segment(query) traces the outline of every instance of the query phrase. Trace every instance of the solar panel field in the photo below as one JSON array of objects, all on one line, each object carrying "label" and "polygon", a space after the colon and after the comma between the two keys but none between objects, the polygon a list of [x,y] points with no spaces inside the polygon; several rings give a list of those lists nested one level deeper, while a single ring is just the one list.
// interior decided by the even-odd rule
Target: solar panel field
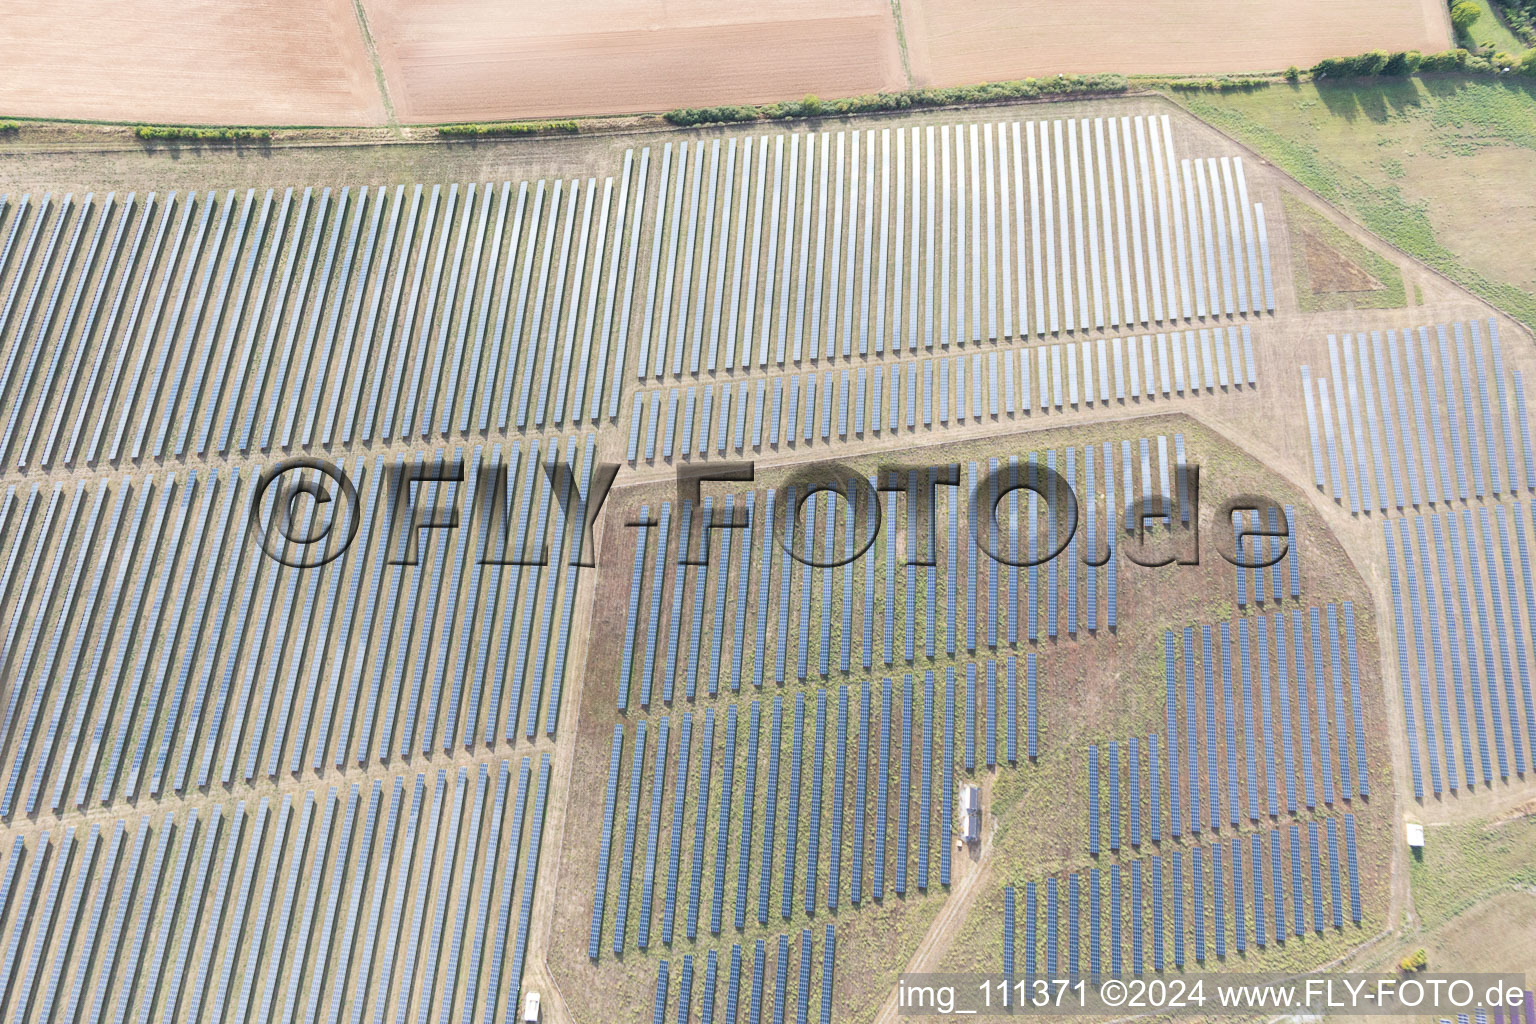
[{"label": "solar panel field", "polygon": [[[549,1020],[889,1020],[902,971],[1153,977],[1359,963],[1413,911],[1402,821],[1449,827],[1512,814],[1533,798],[1536,464],[1527,411],[1536,358],[1522,329],[1339,218],[1264,161],[1160,99],[1140,98],[444,148],[445,181],[407,146],[270,153],[262,163],[128,161],[91,183],[92,163],[55,160],[0,198],[0,1018],[22,1020],[512,1020],[535,991]],[[1415,275],[1403,308],[1305,312],[1296,289],[1297,205]]]}]

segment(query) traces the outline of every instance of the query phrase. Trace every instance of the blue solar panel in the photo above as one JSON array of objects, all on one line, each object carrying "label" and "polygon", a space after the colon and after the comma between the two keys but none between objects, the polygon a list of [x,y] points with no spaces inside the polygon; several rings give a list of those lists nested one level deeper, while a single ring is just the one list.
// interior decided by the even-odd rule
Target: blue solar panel
[{"label": "blue solar panel", "polygon": [[889,796],[891,788],[891,742],[893,701],[892,681],[886,677],[881,692],[881,707],[880,716],[875,726],[879,731],[879,750],[876,783],[876,829],[874,849],[872,896],[877,900],[883,899],[888,835],[889,835],[888,816]]},{"label": "blue solar panel", "polygon": [[1330,875],[1330,890],[1333,927],[1340,928],[1343,924],[1343,909],[1340,870],[1340,855],[1337,819],[1329,818],[1326,822]]},{"label": "blue solar panel", "polygon": [[655,987],[655,991],[653,1011],[653,1024],[664,1024],[667,1008],[669,983],[668,976],[668,961],[662,959],[658,965]]},{"label": "blue solar panel", "polygon": [[1211,827],[1216,828],[1220,819],[1220,781],[1218,769],[1219,747],[1217,729],[1218,718],[1214,677],[1215,670],[1213,652],[1212,630],[1209,625],[1202,625],[1201,632],[1203,681],[1206,737],[1206,774],[1208,789],[1208,820]]},{"label": "blue solar panel", "polygon": [[[1176,650],[1174,634],[1166,630],[1164,637],[1165,709],[1169,756],[1170,835],[1177,837],[1182,831],[1180,780],[1179,772],[1178,693],[1176,678]],[[1152,784],[1153,799],[1152,804],[1154,820],[1157,816],[1160,803],[1157,781]],[[1154,780],[1157,775],[1156,747],[1154,738],[1152,760]]]},{"label": "blue solar panel", "polygon": [[1124,974],[1122,935],[1123,899],[1120,863],[1113,863],[1110,867],[1110,914],[1111,936],[1110,950],[1111,956],[1110,974],[1116,978]]},{"label": "blue solar panel", "polygon": [[1257,821],[1259,816],[1258,801],[1257,761],[1258,757],[1256,735],[1252,672],[1252,649],[1249,642],[1249,619],[1239,620],[1239,650],[1243,703],[1244,755],[1248,816],[1251,821]]},{"label": "blue solar panel", "polygon": [[1068,878],[1068,910],[1067,921],[1068,977],[1075,981],[1080,975],[1080,952],[1081,948],[1080,927],[1080,876],[1072,873]]},{"label": "blue solar panel", "polygon": [[738,930],[745,927],[746,906],[756,787],[756,771],[761,718],[761,701],[754,700],[749,707],[745,790],[743,796],[741,829],[739,835],[737,889],[735,905],[735,922]]},{"label": "blue solar panel", "polygon": [[1272,620],[1276,651],[1276,677],[1279,705],[1279,728],[1282,750],[1282,761],[1285,774],[1286,808],[1288,813],[1296,813],[1298,804],[1294,743],[1291,725],[1291,697],[1290,688],[1291,672],[1289,656],[1288,634],[1284,614],[1276,614]]},{"label": "blue solar panel", "polygon": [[1056,877],[1047,878],[1046,897],[1046,922],[1045,971],[1047,976],[1053,978],[1058,977],[1059,967],[1059,886]]},{"label": "blue solar panel", "polygon": [[829,924],[825,926],[823,945],[823,958],[821,982],[821,1024],[831,1024],[834,986],[835,944],[835,933],[833,925]]},{"label": "blue solar panel", "polygon": [[845,685],[839,688],[833,787],[833,802],[830,843],[831,856],[828,871],[826,903],[828,910],[836,909],[839,892],[840,873],[846,810],[844,798],[846,790],[846,765],[849,728],[849,688]]},{"label": "blue solar panel", "polygon": [[[898,852],[896,864],[895,890],[899,896],[906,892],[908,862],[910,855],[911,761],[911,747],[913,720],[914,680],[909,672],[904,679],[900,740],[897,754],[899,758],[897,820],[897,836]],[[888,684],[887,695],[891,691]]]},{"label": "blue solar panel", "polygon": [[1233,892],[1234,945],[1237,952],[1242,953],[1247,947],[1246,899],[1245,886],[1245,870],[1242,844],[1239,838],[1234,838],[1230,845]]},{"label": "blue solar panel", "polygon": [[1302,870],[1302,858],[1300,840],[1300,830],[1298,824],[1291,824],[1289,830],[1289,847],[1288,852],[1291,870],[1290,893],[1293,912],[1292,934],[1299,937],[1305,929],[1305,919],[1304,915],[1305,895]]},{"label": "blue solar panel", "polygon": [[954,671],[952,667],[945,667],[945,700],[944,709],[943,780],[941,794],[940,839],[940,885],[948,885],[950,880],[954,787],[954,727],[953,710],[956,700]]},{"label": "blue solar panel", "polygon": [[1324,920],[1319,832],[1316,820],[1308,822],[1308,850],[1310,867],[1311,901],[1313,908],[1313,927],[1316,932],[1322,932],[1324,928]]},{"label": "blue solar panel", "polygon": [[1231,639],[1229,624],[1224,622],[1220,626],[1223,687],[1223,706],[1225,718],[1225,738],[1228,810],[1229,823],[1235,827],[1239,818],[1239,800],[1238,749],[1236,727],[1236,703],[1233,683]]},{"label": "blue solar panel", "polygon": [[665,771],[667,758],[669,731],[669,719],[664,715],[659,722],[653,767],[652,796],[648,826],[644,868],[642,876],[637,941],[638,948],[645,949],[649,946],[652,907],[659,833],[665,788]]},{"label": "blue solar panel", "polygon": [[[1252,873],[1253,903],[1253,927],[1255,944],[1262,948],[1266,945],[1266,920],[1264,910],[1264,892],[1262,842],[1261,837],[1257,833],[1250,835],[1250,862]],[[1235,865],[1234,872],[1236,882],[1241,886],[1241,868]],[[1235,857],[1240,847],[1235,841],[1233,848]]]},{"label": "blue solar panel", "polygon": [[812,774],[811,804],[805,865],[803,905],[805,913],[809,915],[814,911],[820,848],[820,830],[822,816],[827,725],[827,690],[817,690],[817,702]]},{"label": "blue solar panel", "polygon": [[[1007,710],[1006,717],[1007,757],[1010,763],[1018,763],[1018,734],[1017,725],[1019,714],[1017,659],[1016,655],[1009,655],[1006,662]],[[1010,603],[1011,609],[1016,610],[1016,601]]]},{"label": "blue solar panel", "polygon": [[810,999],[811,994],[812,944],[810,929],[802,929],[799,962],[799,980],[796,1019],[797,1024],[808,1024]]},{"label": "blue solar panel", "polygon": [[723,773],[717,818],[717,831],[710,933],[715,936],[721,933],[724,893],[736,757],[738,721],[737,705],[727,705],[726,732],[723,754]]},{"label": "blue solar panel", "polygon": [[1144,904],[1143,893],[1142,860],[1137,860],[1130,863],[1131,890],[1130,895],[1130,924],[1132,947],[1132,972],[1139,977],[1144,971],[1144,929],[1143,912]]},{"label": "blue solar panel", "polygon": [[752,977],[749,1006],[750,1020],[760,1022],[763,1018],[766,947],[763,939],[758,939],[755,944],[753,956]]},{"label": "blue solar panel", "polygon": [[1353,814],[1345,814],[1344,819],[1344,828],[1347,863],[1349,875],[1351,918],[1352,923],[1359,924],[1362,919],[1362,904],[1360,888],[1360,879],[1357,854],[1355,818]]},{"label": "blue solar panel", "polygon": [[1265,786],[1268,814],[1275,817],[1279,812],[1276,769],[1277,756],[1272,707],[1269,664],[1269,624],[1267,619],[1261,617],[1255,620],[1260,686],[1259,700],[1263,727],[1263,748],[1262,755],[1265,771]]},{"label": "blue solar panel", "polygon": [[1198,962],[1205,962],[1205,929],[1204,896],[1205,892],[1203,872],[1202,850],[1196,846],[1191,852],[1191,915],[1193,923],[1194,945],[1194,959]]},{"label": "blue solar panel", "polygon": [[1015,974],[1015,954],[1014,943],[1015,921],[1015,891],[1013,886],[1005,886],[1003,892],[1003,937],[1002,970],[1005,975],[1011,977]]},{"label": "blue solar panel", "polygon": [[934,758],[934,729],[933,714],[935,695],[935,683],[932,670],[926,670],[924,676],[923,719],[923,732],[920,779],[920,801],[918,871],[918,888],[927,891],[931,835],[931,820],[932,767]]},{"label": "blue solar panel", "polygon": [[1273,928],[1276,941],[1283,943],[1285,939],[1284,895],[1286,885],[1282,861],[1283,855],[1280,830],[1276,828],[1271,830],[1269,839],[1270,857],[1270,889],[1272,901]]},{"label": "blue solar panel", "polygon": [[1027,985],[1032,983],[1036,972],[1037,956],[1036,938],[1037,920],[1037,887],[1035,882],[1027,882],[1025,886],[1024,937],[1024,975]]},{"label": "blue solar panel", "polygon": [[976,766],[976,754],[978,719],[978,699],[976,665],[968,662],[965,666],[966,688],[965,754],[965,771],[974,773]]},{"label": "blue solar panel", "polygon": [[[1200,733],[1200,709],[1197,699],[1195,672],[1194,633],[1192,627],[1185,627],[1182,638],[1182,652],[1185,686],[1184,691],[1185,713],[1185,764],[1189,805],[1188,820],[1190,833],[1197,836],[1202,827],[1198,749]],[[1170,760],[1176,762],[1179,756],[1177,743],[1170,745]]]},{"label": "blue solar panel", "polygon": [[776,1024],[785,1020],[785,1010],[788,994],[788,971],[789,943],[787,935],[780,935],[775,965],[775,982],[773,1020]]},{"label": "blue solar panel", "polygon": [[781,695],[775,695],[772,705],[769,733],[765,806],[759,857],[758,921],[765,925],[768,915],[768,905],[776,852],[775,837],[778,815],[779,780],[783,727],[783,704]]},{"label": "blue solar panel", "polygon": [[1127,746],[1127,764],[1128,782],[1127,797],[1129,824],[1129,842],[1134,847],[1141,846],[1141,806],[1142,798],[1140,774],[1141,759],[1137,737],[1130,737]]},{"label": "blue solar panel", "polygon": [[1323,678],[1323,640],[1319,608],[1314,607],[1309,610],[1309,623],[1312,651],[1312,685],[1318,737],[1318,752],[1323,800],[1329,807],[1334,803],[1333,760],[1329,728],[1332,719],[1328,711],[1327,692]]},{"label": "blue solar panel", "polygon": [[1107,770],[1109,777],[1109,848],[1113,851],[1120,849],[1120,822],[1119,753],[1117,742],[1111,741],[1108,748],[1107,759]]},{"label": "blue solar panel", "polygon": [[1173,961],[1175,966],[1183,967],[1186,961],[1183,892],[1183,852],[1176,849],[1171,852],[1171,874]]},{"label": "blue solar panel", "polygon": [[718,978],[718,953],[714,950],[709,950],[706,956],[703,989],[701,994],[700,1017],[701,1024],[713,1024],[714,1014],[715,996]]},{"label": "blue solar panel", "polygon": [[621,862],[620,885],[617,907],[617,919],[613,942],[613,953],[622,953],[625,943],[626,922],[629,901],[634,849],[638,824],[640,797],[643,780],[643,770],[647,731],[647,722],[641,721],[636,726],[635,745],[631,760],[629,793],[624,844]]},{"label": "blue solar panel", "polygon": [[1218,960],[1226,955],[1226,932],[1224,866],[1222,845],[1219,841],[1212,843],[1210,850],[1212,881],[1214,938],[1215,952]]},{"label": "blue solar panel", "polygon": [[1088,756],[1088,801],[1089,811],[1088,822],[1089,836],[1088,849],[1090,854],[1097,855],[1100,851],[1099,802],[1099,753],[1097,745],[1089,745]]},{"label": "blue solar panel", "polygon": [[1038,724],[1036,679],[1036,657],[1034,651],[1027,654],[1026,667],[1028,718],[1027,738],[1028,742],[1028,755],[1031,761],[1036,760],[1038,753]]},{"label": "blue solar panel", "polygon": [[862,682],[859,723],[858,759],[855,770],[855,794],[853,856],[850,877],[850,900],[856,906],[862,901],[865,836],[866,822],[868,818],[868,766],[870,759],[870,740],[871,688],[870,683],[867,679]]},{"label": "blue solar panel", "polygon": [[610,768],[604,806],[604,821],[602,829],[589,942],[589,958],[597,960],[605,903],[612,832],[617,792],[617,786],[621,764],[624,731],[622,724],[616,724],[611,743]]},{"label": "blue solar panel", "polygon": [[672,829],[662,932],[663,942],[671,946],[674,931],[676,912],[676,898],[680,869],[681,852],[693,723],[691,713],[685,713],[683,717],[677,763],[674,773],[674,797]]},{"label": "blue solar panel", "polygon": [[798,830],[801,817],[800,810],[802,765],[804,761],[804,726],[805,712],[804,693],[795,694],[795,702],[791,741],[791,775],[786,823],[785,849],[781,901],[781,916],[787,919],[792,913],[798,843]]},{"label": "blue solar panel", "polygon": [[699,764],[699,782],[690,885],[686,933],[691,940],[697,937],[697,925],[701,895],[703,860],[707,835],[707,812],[710,790],[713,755],[713,744],[715,720],[713,708],[705,708],[704,735]]},{"label": "blue solar panel", "polygon": [[727,1022],[732,1022],[738,1019],[742,961],[742,952],[739,944],[732,944],[731,958],[727,981],[726,999],[722,1021]]}]

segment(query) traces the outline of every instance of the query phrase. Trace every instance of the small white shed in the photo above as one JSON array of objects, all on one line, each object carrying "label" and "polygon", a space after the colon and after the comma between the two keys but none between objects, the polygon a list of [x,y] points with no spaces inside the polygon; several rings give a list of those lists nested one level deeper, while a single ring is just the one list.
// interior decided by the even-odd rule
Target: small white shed
[{"label": "small white shed", "polygon": [[969,844],[975,844],[981,840],[981,797],[979,787],[974,785],[966,785],[961,788],[960,810],[962,839]]}]

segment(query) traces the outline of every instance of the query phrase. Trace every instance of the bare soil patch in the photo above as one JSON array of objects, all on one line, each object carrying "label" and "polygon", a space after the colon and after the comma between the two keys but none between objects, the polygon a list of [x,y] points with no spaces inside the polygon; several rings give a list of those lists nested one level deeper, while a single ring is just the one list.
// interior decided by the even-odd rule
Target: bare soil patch
[{"label": "bare soil patch", "polygon": [[1326,241],[1315,231],[1305,228],[1301,231],[1301,239],[1305,250],[1310,279],[1315,290],[1322,293],[1361,292],[1380,290],[1383,286],[1381,282],[1363,268],[1351,261]]}]

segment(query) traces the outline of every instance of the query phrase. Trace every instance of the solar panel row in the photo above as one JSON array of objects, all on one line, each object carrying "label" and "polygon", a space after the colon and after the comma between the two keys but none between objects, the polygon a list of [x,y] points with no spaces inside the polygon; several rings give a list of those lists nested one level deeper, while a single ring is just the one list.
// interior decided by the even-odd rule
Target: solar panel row
[{"label": "solar panel row", "polygon": [[[1164,635],[1166,734],[1087,747],[1088,852],[1098,854],[1105,834],[1109,850],[1118,850],[1122,826],[1132,847],[1139,845],[1144,820],[1154,841],[1160,839],[1166,809],[1169,836],[1198,835],[1204,826],[1218,827],[1225,793],[1228,824],[1299,813],[1299,794],[1310,811],[1319,801],[1318,778],[1322,778],[1321,801],[1329,806],[1370,794],[1364,736],[1364,704],[1352,603],[1312,610],[1310,629],[1300,611],[1292,611],[1289,632],[1284,614],[1238,620],[1235,642],[1227,623],[1201,627],[1202,642],[1197,649],[1193,627],[1186,629],[1181,643],[1172,630]],[[1210,821],[1201,813],[1201,763],[1208,788]],[[1221,688],[1216,685],[1215,637],[1222,637]],[[1119,808],[1122,784],[1129,795],[1124,813]],[[1179,778],[1181,760],[1188,778],[1187,791]],[[1205,678],[1203,701],[1196,679]],[[1186,795],[1190,806],[1187,818],[1182,814]]]},{"label": "solar panel row", "polygon": [[[1531,696],[1528,637],[1536,612],[1530,560],[1530,520],[1521,501],[1479,506],[1475,517],[1471,509],[1412,515],[1383,526],[1397,637],[1397,666],[1415,794],[1456,792],[1492,781],[1495,769],[1502,780],[1525,772],[1536,749],[1536,703]],[[1347,611],[1342,624],[1348,647],[1354,644],[1353,612]],[[1363,793],[1369,780],[1362,766],[1355,770]],[[1351,702],[1358,684],[1355,672],[1350,673]]]},{"label": "solar panel row", "polygon": [[[819,1020],[824,1024],[831,1022],[835,984],[836,937],[833,925],[825,925],[819,965],[815,959],[812,929],[802,929],[795,945],[788,934],[780,934],[774,948],[772,994],[766,991],[768,980],[768,945],[761,939],[756,940],[751,971],[749,1019],[783,1021],[793,1004],[795,1024],[807,1024],[814,996],[819,1007]],[[694,957],[684,954],[674,996],[672,965],[665,958],[658,961],[652,1006],[653,1019],[659,1024],[667,1020],[695,1020],[695,978]],[[732,945],[721,1021],[737,1021],[741,995],[743,949],[739,943]],[[707,1024],[715,1020],[718,985],[718,953],[712,949],[707,955],[704,976],[697,1004],[698,1019]]]},{"label": "solar panel row", "polygon": [[[635,391],[626,459],[631,462],[702,460],[729,452],[774,451],[844,441],[849,437],[879,436],[917,429],[916,387],[908,386],[905,395],[893,385],[904,373],[913,386],[920,370],[923,430],[1108,403],[1107,387],[1096,392],[1092,385],[1096,352],[1102,373],[1107,371],[1111,352],[1118,385],[1116,401],[1139,401],[1255,386],[1251,331],[1247,325],[1198,331],[1214,337],[1215,351],[1223,355],[1223,371],[1202,370],[1201,351],[1209,358],[1213,338],[1193,331],[1097,342],[1070,342],[1032,349],[995,350],[983,361],[977,353],[759,379],[750,393],[744,381],[735,386],[738,428],[733,433],[723,416],[717,423],[710,414],[717,389],[724,403],[733,392],[731,381]],[[1016,364],[1024,387],[1017,394],[1012,384]],[[1031,391],[1029,363],[1039,361]],[[1131,381],[1128,391],[1124,384],[1126,357]],[[1229,351],[1233,362],[1230,377],[1224,367]],[[1008,401],[997,400],[1001,382]],[[882,416],[882,391],[890,397]],[[888,373],[893,387],[883,386]],[[1078,390],[1080,367],[1084,383]]]},{"label": "solar panel row", "polygon": [[[531,759],[523,758],[509,822],[506,815],[511,765],[459,768],[452,781],[440,770],[429,790],[427,775],[305,793],[205,809],[42,832],[30,842],[17,838],[4,869],[12,924],[4,964],[3,999],[73,1016],[85,1008],[92,1018],[249,1015],[253,999],[264,1017],[277,1009],[291,1018],[302,1005],[312,1017],[325,1005],[335,1015],[346,992],[359,1013],[415,1003],[427,1014],[471,1018],[478,1003],[488,1015],[517,1004],[527,921],[525,901],[511,956],[504,956],[516,880],[524,878],[525,892],[535,876],[549,766],[546,755],[530,810]],[[66,951],[84,948],[109,953],[111,969],[89,971],[94,958],[69,958]],[[486,828],[492,853],[481,859],[459,854],[478,845]],[[403,951],[398,917],[407,903],[414,908]],[[392,929],[379,929],[380,914],[392,904],[395,921]],[[40,970],[50,948],[50,970]]]},{"label": "solar panel row", "polygon": [[[968,650],[975,651],[982,621],[988,622],[985,645],[996,648],[1006,620],[1009,646],[1019,643],[1021,614],[1030,639],[1060,635],[1062,602],[1066,602],[1065,631],[1116,625],[1115,530],[1097,530],[1102,499],[1106,521],[1117,521],[1113,447],[1106,446],[1104,461],[1073,448],[1065,451],[1065,470],[1080,482],[1096,482],[1102,464],[1105,492],[1082,502],[1093,531],[1086,552],[1074,535],[1061,557],[1071,558],[1064,595],[1055,563],[1020,574],[1019,566],[992,563],[983,588],[981,566],[989,551],[1026,553],[1018,533],[1039,512],[1040,497],[1013,484],[1018,465],[1010,465],[1005,493],[1001,463],[991,479],[1007,518],[986,526],[981,546],[970,540],[983,530],[980,509],[959,516],[959,492],[936,486],[948,530],[935,530],[946,555],[949,582],[940,601],[938,567],[913,559],[898,568],[896,544],[864,549],[871,529],[900,529],[898,497],[887,492],[883,517],[871,501],[832,500],[819,492],[807,498],[799,517],[807,525],[820,514],[822,529],[805,529],[814,565],[777,555],[769,514],[754,516],[761,495],[745,495],[744,528],[732,527],[735,499],[721,510],[662,502],[654,522],[648,505],[637,522],[617,700],[625,708],[635,696],[646,707],[658,691],[664,700],[680,674],[687,692],[695,692],[701,671],[710,690],[718,692],[722,675],[733,691],[740,690],[748,623],[753,621],[759,650],[768,656],[753,659],[752,682],[758,686],[770,671],[779,682],[790,672],[788,637],[792,620],[800,624],[793,668],[797,679],[830,672],[853,664],[856,643],[861,665],[874,665],[875,618],[881,619],[879,654],[884,665],[895,664],[898,638],[907,663],[915,661],[920,643],[925,656],[936,656],[941,635],[947,654],[958,648],[961,629]],[[1160,437],[1155,461],[1148,441],[1140,466],[1143,500],[1172,489],[1166,441]],[[830,564],[840,521],[844,540],[841,566]],[[964,620],[958,600],[961,552],[965,551]],[[1136,477],[1135,463],[1121,454],[1128,486]],[[865,573],[858,574],[848,554],[863,550]],[[909,550],[915,550],[917,522],[908,515]],[[855,629],[855,607],[863,607],[862,629]],[[976,741],[997,745],[1004,737],[994,734]],[[752,587],[754,544],[761,553]],[[884,589],[885,602],[877,604],[875,588]],[[844,629],[832,629],[840,609]],[[1043,539],[1030,534],[1036,550]],[[1044,544],[1051,544],[1049,519]],[[710,555],[711,538],[720,542]]]},{"label": "solar panel row", "polygon": [[1337,438],[1344,451],[1342,482],[1334,461],[1333,441],[1329,441],[1329,476],[1325,482],[1318,443],[1310,367],[1301,368],[1312,438],[1314,484],[1357,513],[1384,513],[1485,497],[1512,497],[1535,486],[1536,455],[1529,444],[1529,424],[1517,414],[1524,401],[1518,373],[1507,377],[1495,321],[1435,325],[1433,341],[1429,327],[1364,335],[1328,336],[1334,400],[1329,407],[1326,381],[1317,380],[1324,435]]}]

